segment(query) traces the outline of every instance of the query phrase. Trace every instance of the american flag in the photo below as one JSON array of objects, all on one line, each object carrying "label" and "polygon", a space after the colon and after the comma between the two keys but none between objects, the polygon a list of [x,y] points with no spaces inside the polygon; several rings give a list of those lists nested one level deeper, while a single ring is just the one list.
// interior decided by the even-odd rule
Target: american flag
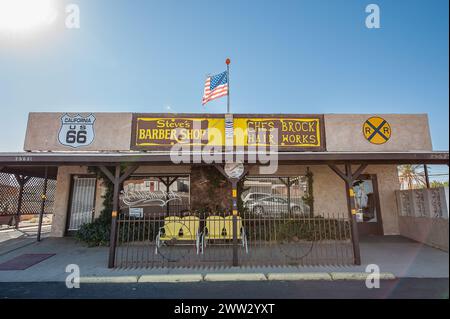
[{"label": "american flag", "polygon": [[204,93],[202,101],[202,105],[203,105],[212,100],[219,98],[228,94],[228,78],[227,71],[226,71],[219,74],[208,77],[205,82]]}]

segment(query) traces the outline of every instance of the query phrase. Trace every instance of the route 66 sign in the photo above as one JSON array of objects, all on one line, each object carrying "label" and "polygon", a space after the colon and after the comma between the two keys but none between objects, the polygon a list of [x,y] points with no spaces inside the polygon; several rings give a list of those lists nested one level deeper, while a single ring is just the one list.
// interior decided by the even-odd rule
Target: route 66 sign
[{"label": "route 66 sign", "polygon": [[92,143],[95,137],[94,128],[95,116],[92,114],[86,117],[84,117],[79,114],[75,116],[71,116],[66,113],[61,118],[61,126],[58,137],[59,142],[63,145],[68,146],[75,148],[86,146]]}]

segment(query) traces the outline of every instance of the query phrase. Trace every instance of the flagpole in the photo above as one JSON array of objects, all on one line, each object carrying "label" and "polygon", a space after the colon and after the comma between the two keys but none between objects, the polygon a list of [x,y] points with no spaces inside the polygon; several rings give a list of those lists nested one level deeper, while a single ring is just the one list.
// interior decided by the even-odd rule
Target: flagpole
[{"label": "flagpole", "polygon": [[229,67],[231,61],[228,57],[225,62],[226,62],[227,66],[227,80],[228,84],[227,97],[227,114],[231,113],[230,112],[230,79],[229,74],[230,76]]}]

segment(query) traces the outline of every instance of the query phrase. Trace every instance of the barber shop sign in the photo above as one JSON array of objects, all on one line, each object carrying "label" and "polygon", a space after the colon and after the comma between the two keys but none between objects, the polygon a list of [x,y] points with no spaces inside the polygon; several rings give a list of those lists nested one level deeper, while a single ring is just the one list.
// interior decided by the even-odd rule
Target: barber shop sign
[{"label": "barber shop sign", "polygon": [[95,137],[94,127],[94,123],[96,119],[93,114],[84,117],[79,114],[72,116],[66,113],[61,118],[61,127],[58,136],[59,143],[63,145],[75,148],[86,146],[91,144]]}]

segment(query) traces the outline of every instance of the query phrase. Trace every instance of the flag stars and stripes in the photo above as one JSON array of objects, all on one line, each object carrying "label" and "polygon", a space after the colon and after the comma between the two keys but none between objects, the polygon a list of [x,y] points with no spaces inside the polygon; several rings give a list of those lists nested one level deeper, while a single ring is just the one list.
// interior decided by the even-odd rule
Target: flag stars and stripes
[{"label": "flag stars and stripes", "polygon": [[224,96],[228,94],[228,75],[226,71],[219,74],[208,77],[205,82],[204,94],[203,96],[202,103],[203,105],[210,101]]}]

